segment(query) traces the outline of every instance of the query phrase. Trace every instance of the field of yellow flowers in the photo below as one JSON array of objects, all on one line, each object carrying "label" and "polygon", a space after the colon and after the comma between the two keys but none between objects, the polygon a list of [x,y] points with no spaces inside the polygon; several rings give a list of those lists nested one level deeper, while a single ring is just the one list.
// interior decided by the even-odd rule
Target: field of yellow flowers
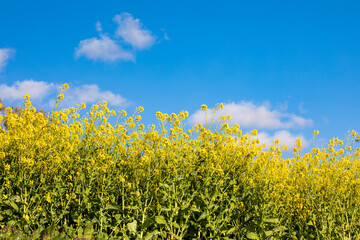
[{"label": "field of yellow flowers", "polygon": [[[258,131],[254,130],[249,134],[243,134],[238,125],[230,127],[227,122],[230,116],[222,116],[215,128],[208,125],[196,124],[189,130],[184,130],[183,123],[188,115],[186,111],[169,115],[158,112],[156,116],[159,122],[158,126],[144,126],[141,122],[142,107],[138,107],[131,117],[124,111],[118,113],[108,108],[105,100],[94,106],[80,120],[80,112],[86,108],[85,104],[80,104],[75,108],[55,110],[47,115],[36,111],[30,101],[30,96],[26,95],[24,99],[24,108],[17,113],[8,107],[0,118],[0,239],[70,239],[76,238],[89,239],[360,239],[360,149],[358,143],[360,135],[354,131],[349,133],[349,138],[345,143],[337,138],[330,140],[327,147],[320,149],[315,147],[303,154],[300,138],[293,145],[293,158],[283,158],[281,152],[289,148],[275,140],[273,145],[266,148],[256,137]],[[57,99],[57,104],[64,97],[63,92],[68,86],[64,84]],[[108,122],[111,117],[118,120],[114,126]],[[213,110],[218,111],[223,105],[218,103]],[[201,110],[209,111],[204,104]],[[314,137],[319,133],[315,130]]]}]

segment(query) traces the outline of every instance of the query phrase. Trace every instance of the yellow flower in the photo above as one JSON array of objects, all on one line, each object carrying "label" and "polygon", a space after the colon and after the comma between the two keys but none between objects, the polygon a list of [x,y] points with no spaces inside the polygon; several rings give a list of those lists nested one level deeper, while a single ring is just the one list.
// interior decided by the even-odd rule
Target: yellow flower
[{"label": "yellow flower", "polygon": [[143,112],[144,110],[145,109],[141,106],[140,105],[137,109],[139,113]]},{"label": "yellow flower", "polygon": [[26,215],[23,215],[23,218],[28,222],[29,221],[29,217],[26,213]]},{"label": "yellow flower", "polygon": [[71,193],[71,199],[76,199],[76,194],[75,193]]},{"label": "yellow flower", "polygon": [[6,171],[10,170],[10,165],[9,164],[5,164],[4,168]]},{"label": "yellow flower", "polygon": [[5,157],[6,156],[4,152],[0,152],[0,160],[3,160]]},{"label": "yellow flower", "polygon": [[92,108],[95,112],[96,111],[99,109],[99,105],[95,104],[92,106]]},{"label": "yellow flower", "polygon": [[30,100],[30,95],[28,94],[27,93],[24,97],[23,101],[26,102]]},{"label": "yellow flower", "polygon": [[64,98],[64,94],[63,93],[59,93],[58,98],[58,99],[63,100]]},{"label": "yellow flower", "polygon": [[135,194],[136,197],[139,197],[140,196],[140,192],[138,191],[136,191]]},{"label": "yellow flower", "polygon": [[125,181],[124,177],[120,175],[119,177],[118,177],[120,182],[122,183],[126,182]]},{"label": "yellow flower", "polygon": [[208,107],[206,106],[208,105],[203,104],[202,106],[201,104],[201,109],[202,111],[206,111]]},{"label": "yellow flower", "polygon": [[45,197],[45,200],[50,203],[51,201],[51,196],[49,191]]},{"label": "yellow flower", "polygon": [[300,138],[297,138],[295,142],[295,146],[297,149],[301,149],[302,147],[302,142]]},{"label": "yellow flower", "polygon": [[253,136],[257,136],[258,134],[258,130],[256,129],[253,130],[249,133]]},{"label": "yellow flower", "polygon": [[31,106],[31,102],[30,101],[26,101],[24,104],[25,107],[30,108]]},{"label": "yellow flower", "polygon": [[315,129],[314,134],[316,137],[319,133],[319,131],[317,130],[316,131]]},{"label": "yellow flower", "polygon": [[70,86],[66,83],[62,85],[62,89],[67,90],[69,87]]}]

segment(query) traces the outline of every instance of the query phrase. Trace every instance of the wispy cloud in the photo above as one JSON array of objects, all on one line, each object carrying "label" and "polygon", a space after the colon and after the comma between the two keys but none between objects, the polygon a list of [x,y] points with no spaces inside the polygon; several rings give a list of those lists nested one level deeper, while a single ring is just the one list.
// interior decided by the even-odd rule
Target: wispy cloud
[{"label": "wispy cloud", "polygon": [[302,102],[300,102],[298,108],[300,113],[306,113],[307,111],[304,107],[304,103]]},{"label": "wispy cloud", "polygon": [[10,48],[0,48],[0,72],[4,69],[7,64],[9,59],[15,54],[15,50]]},{"label": "wispy cloud", "polygon": [[98,20],[95,25],[95,27],[98,32],[101,32],[102,30],[102,26],[100,22]]},{"label": "wispy cloud", "polygon": [[[312,126],[313,122],[311,119],[307,119],[297,115],[290,113],[283,112],[275,110],[271,110],[269,104],[263,104],[258,106],[251,102],[243,101],[239,103],[233,103],[225,104],[223,109],[217,112],[214,119],[218,119],[222,115],[231,115],[231,119],[230,124],[238,123],[240,127],[247,128],[272,129],[287,129],[301,127],[305,127]],[[189,117],[192,123],[200,122],[205,123],[205,114],[200,110],[199,110]]]},{"label": "wispy cloud", "polygon": [[129,61],[134,61],[134,57],[133,53],[125,50],[120,46],[113,40],[106,36],[102,35],[101,34],[100,38],[93,38],[87,39],[80,41],[79,45],[75,53],[77,57],[84,56],[89,59],[93,60],[110,61],[120,60]]},{"label": "wispy cloud", "polygon": [[115,16],[113,20],[119,25],[115,33],[115,37],[119,37],[136,49],[140,50],[150,48],[155,42],[156,38],[151,31],[147,30],[140,21],[139,19],[134,18],[131,14],[127,13],[123,13]]},{"label": "wispy cloud", "polygon": [[56,85],[52,83],[49,83],[41,81],[35,81],[31,79],[28,80],[20,81],[16,81],[14,84],[9,86],[5,84],[1,84],[0,87],[0,97],[4,100],[13,101],[20,100],[22,99],[24,95],[28,94],[32,97],[30,99],[41,100],[48,96],[50,92],[56,90]]},{"label": "wispy cloud", "polygon": [[102,25],[98,20],[95,24],[95,27],[100,36],[87,39],[81,41],[75,51],[75,56],[78,58],[82,56],[86,57],[88,59],[98,61],[111,62],[119,60],[126,61],[131,61],[135,62],[135,53],[141,50],[147,49],[154,45],[156,40],[156,36],[152,34],[152,32],[145,28],[139,19],[134,18],[130,13],[122,13],[113,17],[113,21],[117,23],[118,25],[113,38],[109,37],[112,34],[102,34]]},{"label": "wispy cloud", "polygon": [[169,36],[167,34],[166,30],[164,28],[160,29],[164,32],[164,39],[168,41],[170,40]]}]

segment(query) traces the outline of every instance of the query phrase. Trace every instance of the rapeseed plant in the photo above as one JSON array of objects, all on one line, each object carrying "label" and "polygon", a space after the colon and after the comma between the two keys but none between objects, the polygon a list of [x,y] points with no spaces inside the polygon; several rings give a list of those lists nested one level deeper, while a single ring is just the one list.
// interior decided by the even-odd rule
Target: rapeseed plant
[{"label": "rapeseed plant", "polygon": [[[111,238],[126,239],[187,239],[191,238],[210,239],[347,239],[360,237],[360,178],[360,149],[356,142],[360,137],[359,133],[351,131],[346,143],[336,138],[330,140],[326,148],[315,148],[315,137],[320,133],[314,130],[314,147],[308,152],[303,152],[301,139],[297,139],[293,146],[294,157],[284,159],[281,153],[289,148],[276,139],[267,149],[256,137],[258,133],[256,129],[245,135],[238,125],[229,126],[230,116],[221,116],[213,130],[214,113],[222,108],[222,104],[215,105],[211,121],[203,126],[200,122],[188,130],[184,130],[183,122],[190,115],[185,110],[177,114],[155,113],[160,125],[144,126],[141,122],[142,107],[137,107],[132,117],[124,110],[117,114],[108,108],[105,100],[94,105],[82,119],[79,113],[87,107],[82,102],[75,107],[57,110],[58,103],[63,99],[63,93],[69,86],[64,84],[57,98],[55,110],[48,114],[39,112],[32,106],[29,95],[24,96],[24,108],[19,109],[5,108],[0,120],[0,221],[2,237],[19,236],[72,238],[77,237],[103,239]],[[118,120],[115,126],[109,123],[111,116]],[[8,230],[9,226],[16,226],[16,233]],[[207,115],[208,107],[202,104],[201,108]]]}]

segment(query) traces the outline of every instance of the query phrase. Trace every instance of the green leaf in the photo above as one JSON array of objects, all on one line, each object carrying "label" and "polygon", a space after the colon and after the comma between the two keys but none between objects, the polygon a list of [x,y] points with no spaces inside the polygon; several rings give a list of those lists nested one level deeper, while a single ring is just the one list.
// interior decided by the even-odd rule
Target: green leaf
[{"label": "green leaf", "polygon": [[284,226],[279,226],[270,231],[266,231],[265,233],[267,237],[268,236],[274,233],[286,231],[288,229]]},{"label": "green leaf", "polygon": [[152,220],[148,217],[145,215],[145,218],[144,223],[143,223],[141,228],[143,229],[147,229],[150,225],[152,222]]},{"label": "green leaf", "polygon": [[205,211],[204,214],[203,212],[197,220],[198,221],[199,221],[206,218],[207,217],[207,213]]},{"label": "green leaf", "polygon": [[158,224],[166,224],[165,218],[162,216],[155,216],[155,222]]},{"label": "green leaf", "polygon": [[19,211],[19,207],[14,203],[15,202],[9,201],[9,205],[17,211]]},{"label": "green leaf", "polygon": [[127,224],[127,227],[130,232],[135,234],[136,232],[137,225],[137,221],[135,220],[132,222]]},{"label": "green leaf", "polygon": [[175,222],[171,222],[171,225],[176,228],[179,229],[180,228],[179,224]]},{"label": "green leaf", "polygon": [[200,210],[196,208],[192,207],[189,209],[193,212],[200,212]]},{"label": "green leaf", "polygon": [[252,239],[259,239],[258,235],[256,233],[252,232],[248,232],[246,235],[247,238]]},{"label": "green leaf", "polygon": [[90,239],[91,239],[91,238],[93,235],[94,231],[93,227],[89,224],[88,223],[84,231],[84,234],[83,234],[85,238]]},{"label": "green leaf", "polygon": [[107,203],[105,209],[108,210],[119,210],[119,207],[113,204],[109,203]]},{"label": "green leaf", "polygon": [[280,226],[276,228],[276,232],[280,232],[288,230],[286,229],[288,228],[284,226]]},{"label": "green leaf", "polygon": [[228,236],[229,235],[231,234],[237,229],[235,227],[232,228],[227,231]]},{"label": "green leaf", "polygon": [[269,223],[276,223],[274,224],[279,223],[279,219],[277,218],[274,218],[270,219],[264,219],[264,222]]},{"label": "green leaf", "polygon": [[213,208],[217,205],[213,204],[210,204],[207,208],[211,210]]},{"label": "green leaf", "polygon": [[156,230],[154,231],[153,231],[149,233],[146,234],[144,238],[145,240],[156,239],[157,239],[156,235],[160,234],[160,231]]},{"label": "green leaf", "polygon": [[16,195],[15,195],[11,197],[11,200],[15,202],[20,202],[21,200],[20,196]]},{"label": "green leaf", "polygon": [[81,226],[76,230],[78,231],[78,235],[82,236],[83,234],[83,228]]},{"label": "green leaf", "polygon": [[160,183],[159,186],[162,187],[169,189],[170,188],[168,184]]}]

